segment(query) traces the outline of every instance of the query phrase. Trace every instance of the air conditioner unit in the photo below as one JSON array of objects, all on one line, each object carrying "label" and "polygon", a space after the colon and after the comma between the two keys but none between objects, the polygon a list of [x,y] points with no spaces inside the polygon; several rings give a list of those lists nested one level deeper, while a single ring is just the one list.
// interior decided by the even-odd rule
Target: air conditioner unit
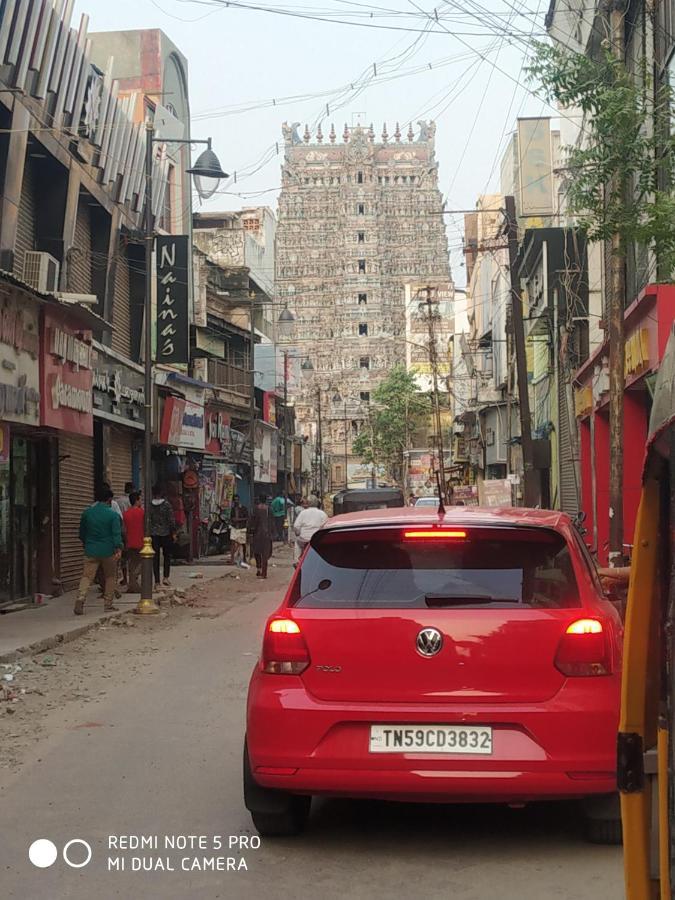
[{"label": "air conditioner unit", "polygon": [[28,251],[25,256],[23,275],[24,281],[36,290],[43,293],[52,293],[58,290],[58,285],[60,266],[59,261],[46,252],[36,251]]}]

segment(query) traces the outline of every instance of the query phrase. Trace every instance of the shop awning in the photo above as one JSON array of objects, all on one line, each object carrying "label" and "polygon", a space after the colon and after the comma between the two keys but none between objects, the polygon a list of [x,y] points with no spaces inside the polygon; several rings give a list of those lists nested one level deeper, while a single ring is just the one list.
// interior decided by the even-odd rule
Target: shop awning
[{"label": "shop awning", "polygon": [[96,331],[114,331],[112,324],[83,304],[77,303],[69,303],[58,299],[54,294],[38,291],[31,285],[19,278],[13,273],[0,269],[0,281],[4,281],[28,294],[40,304],[58,308],[69,315],[84,327]]}]

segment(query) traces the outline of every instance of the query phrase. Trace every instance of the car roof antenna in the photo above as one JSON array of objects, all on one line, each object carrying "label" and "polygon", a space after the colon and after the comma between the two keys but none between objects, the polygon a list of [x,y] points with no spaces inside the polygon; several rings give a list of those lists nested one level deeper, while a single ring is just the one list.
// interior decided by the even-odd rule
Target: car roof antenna
[{"label": "car roof antenna", "polygon": [[443,500],[443,494],[441,488],[440,472],[437,469],[436,473],[436,479],[438,491],[439,500],[439,504],[437,512],[440,519],[442,517],[445,515],[445,508]]}]

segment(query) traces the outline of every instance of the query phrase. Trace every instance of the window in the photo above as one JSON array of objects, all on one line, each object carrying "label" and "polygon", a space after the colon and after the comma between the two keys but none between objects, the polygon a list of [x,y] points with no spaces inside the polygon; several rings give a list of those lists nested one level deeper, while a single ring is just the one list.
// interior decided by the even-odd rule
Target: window
[{"label": "window", "polygon": [[359,184],[363,184],[363,174],[362,172],[358,172],[357,177],[357,183]]},{"label": "window", "polygon": [[367,294],[365,293],[359,293],[358,296],[358,301],[359,305],[366,305],[367,303]]},{"label": "window", "polygon": [[358,262],[358,272],[362,274],[366,274],[366,260],[364,259],[359,259]]},{"label": "window", "polygon": [[358,327],[358,332],[360,336],[364,336],[368,335],[368,327],[367,323],[360,323]]},{"label": "window", "polygon": [[370,358],[368,357],[361,357],[359,362],[360,368],[365,369],[370,369]]},{"label": "window", "polygon": [[357,211],[359,215],[364,215],[365,213],[365,204],[361,203],[360,202],[357,206]]},{"label": "window", "polygon": [[361,231],[359,231],[357,237],[358,243],[364,243],[365,241],[365,232]]},{"label": "window", "polygon": [[364,391],[360,392],[360,400],[365,403],[369,403],[370,401],[370,392],[368,391]]},{"label": "window", "polygon": [[358,436],[359,432],[359,425],[358,421],[352,419],[351,424],[351,428],[352,436],[354,437]]},{"label": "window", "polygon": [[471,607],[511,609],[528,608],[552,610],[579,607],[579,594],[568,547],[562,535],[543,529],[510,529],[474,528],[470,541],[430,542],[406,540],[398,529],[382,528],[318,533],[300,570],[295,605],[318,608],[464,608]]}]

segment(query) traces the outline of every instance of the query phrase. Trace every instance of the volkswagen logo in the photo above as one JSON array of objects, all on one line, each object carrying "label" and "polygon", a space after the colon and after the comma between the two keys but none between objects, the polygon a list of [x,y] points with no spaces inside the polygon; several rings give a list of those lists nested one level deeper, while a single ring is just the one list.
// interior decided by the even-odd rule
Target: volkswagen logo
[{"label": "volkswagen logo", "polygon": [[418,633],[416,641],[416,649],[423,657],[430,657],[434,656],[441,650],[443,642],[442,634],[435,628],[425,628]]}]

